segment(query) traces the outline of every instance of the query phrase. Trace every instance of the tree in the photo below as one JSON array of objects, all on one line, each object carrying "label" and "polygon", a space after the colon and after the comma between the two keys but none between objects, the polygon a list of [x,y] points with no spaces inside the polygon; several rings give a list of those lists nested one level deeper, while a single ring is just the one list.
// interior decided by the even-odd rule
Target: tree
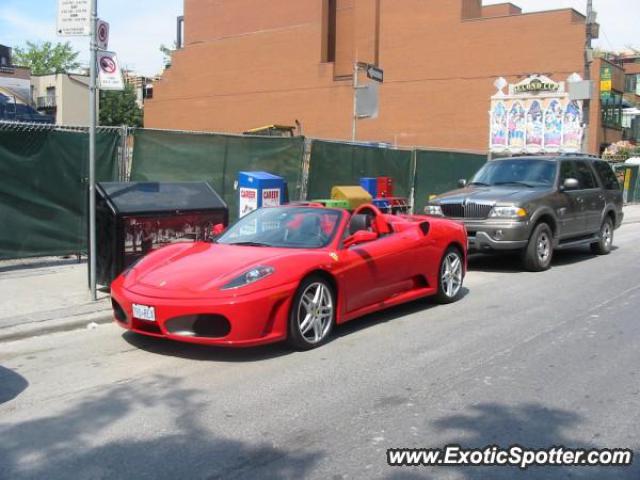
[{"label": "tree", "polygon": [[76,61],[80,52],[74,51],[70,43],[58,43],[54,45],[50,42],[39,43],[27,42],[25,49],[18,47],[14,49],[14,63],[18,66],[29,67],[33,75],[41,75],[63,73],[79,69],[80,63]]},{"label": "tree", "polygon": [[138,105],[135,91],[132,85],[126,84],[124,91],[100,91],[100,106],[99,115],[100,125],[107,126],[120,126],[125,125],[131,127],[141,127],[143,122],[143,114],[142,110]]}]

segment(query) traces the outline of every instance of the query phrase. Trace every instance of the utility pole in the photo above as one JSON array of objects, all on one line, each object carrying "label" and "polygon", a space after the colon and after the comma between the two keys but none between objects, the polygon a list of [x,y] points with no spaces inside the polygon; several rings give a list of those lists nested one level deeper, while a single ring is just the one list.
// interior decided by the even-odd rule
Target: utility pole
[{"label": "utility pole", "polygon": [[[584,80],[591,81],[591,65],[593,58],[592,42],[593,34],[593,25],[595,22],[595,16],[593,10],[593,4],[592,0],[587,0],[586,27],[586,38],[584,52]],[[587,153],[589,146],[589,139],[591,102],[590,98],[583,101],[583,149],[582,147],[583,153]],[[592,85],[591,91],[591,95],[593,95],[594,89]]]},{"label": "utility pole", "polygon": [[96,182],[95,173],[96,127],[97,121],[96,107],[97,99],[97,84],[96,80],[97,72],[97,0],[91,0],[90,41],[90,77],[89,114],[90,118],[89,139],[89,256],[90,284],[91,296],[93,301],[97,301],[96,268],[96,221],[95,184]]}]

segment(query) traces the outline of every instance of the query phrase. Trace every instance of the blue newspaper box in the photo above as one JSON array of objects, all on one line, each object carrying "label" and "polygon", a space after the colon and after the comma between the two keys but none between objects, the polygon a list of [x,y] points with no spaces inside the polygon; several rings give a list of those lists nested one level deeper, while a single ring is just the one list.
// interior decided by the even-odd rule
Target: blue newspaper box
[{"label": "blue newspaper box", "polygon": [[263,207],[278,206],[286,202],[286,184],[284,178],[270,173],[257,171],[258,172],[238,172],[238,179],[239,203],[239,217],[242,217],[254,210]]}]

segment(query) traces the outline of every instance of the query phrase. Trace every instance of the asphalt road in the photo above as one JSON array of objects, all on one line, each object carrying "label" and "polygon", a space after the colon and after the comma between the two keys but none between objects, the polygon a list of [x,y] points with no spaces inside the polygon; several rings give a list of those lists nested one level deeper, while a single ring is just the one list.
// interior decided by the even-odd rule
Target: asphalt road
[{"label": "asphalt road", "polygon": [[[616,250],[607,257],[593,257],[584,250],[557,255],[552,271],[536,274],[522,272],[515,258],[474,257],[466,283],[469,291],[459,303],[438,307],[425,300],[368,317],[339,328],[335,339],[321,349],[297,354],[278,346],[251,350],[226,350],[192,347],[130,335],[113,325],[0,344],[0,479],[196,479],[359,478],[410,479],[512,479],[517,478],[640,479],[640,223],[629,223],[616,232]],[[628,447],[636,450],[636,464],[626,468],[565,467],[531,468],[524,472],[511,467],[409,468],[386,466],[387,447],[441,447],[451,442],[470,447],[523,445],[529,447]]]}]

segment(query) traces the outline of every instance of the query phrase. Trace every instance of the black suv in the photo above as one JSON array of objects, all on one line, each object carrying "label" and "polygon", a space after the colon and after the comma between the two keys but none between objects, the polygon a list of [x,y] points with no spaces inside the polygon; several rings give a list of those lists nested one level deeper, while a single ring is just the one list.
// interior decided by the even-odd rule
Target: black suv
[{"label": "black suv", "polygon": [[443,194],[431,200],[425,209],[426,214],[462,220],[467,228],[470,249],[478,251],[521,250],[525,268],[534,272],[549,269],[554,250],[590,244],[593,253],[605,255],[610,252],[613,240],[613,231],[621,225],[623,201],[619,183],[609,164],[596,157],[581,155],[562,155],[554,157],[538,157],[530,156],[499,159],[487,162],[468,184],[460,180],[460,189]]}]

